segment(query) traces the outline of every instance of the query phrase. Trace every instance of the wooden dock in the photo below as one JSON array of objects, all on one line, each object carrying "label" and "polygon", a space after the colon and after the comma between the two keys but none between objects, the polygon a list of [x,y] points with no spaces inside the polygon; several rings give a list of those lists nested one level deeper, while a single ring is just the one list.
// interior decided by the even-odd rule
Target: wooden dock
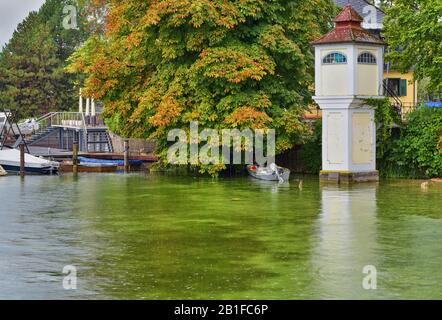
[{"label": "wooden dock", "polygon": [[[119,166],[115,165],[97,166],[85,166],[80,164],[78,165],[77,166],[77,172],[80,173],[112,173],[117,172]],[[64,162],[60,164],[59,172],[62,173],[72,173],[73,171],[73,165],[72,161],[64,161]]]},{"label": "wooden dock", "polygon": [[[124,160],[124,154],[120,153],[88,153],[84,156],[91,158],[106,160]],[[152,154],[138,155],[132,155],[134,154],[129,155],[129,160],[134,160],[146,162],[157,162],[159,158],[155,155],[151,153]]]}]

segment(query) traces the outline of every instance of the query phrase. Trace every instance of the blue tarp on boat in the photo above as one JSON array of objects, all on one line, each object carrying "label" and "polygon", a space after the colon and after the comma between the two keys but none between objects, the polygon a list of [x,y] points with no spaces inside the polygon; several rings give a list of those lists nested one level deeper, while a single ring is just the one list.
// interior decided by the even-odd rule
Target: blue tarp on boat
[{"label": "blue tarp on boat", "polygon": [[[113,165],[124,166],[124,160],[110,160],[98,159],[82,157],[78,157],[80,163],[90,163],[108,165]],[[140,165],[144,162],[140,160],[129,160],[129,164],[135,166]]]}]

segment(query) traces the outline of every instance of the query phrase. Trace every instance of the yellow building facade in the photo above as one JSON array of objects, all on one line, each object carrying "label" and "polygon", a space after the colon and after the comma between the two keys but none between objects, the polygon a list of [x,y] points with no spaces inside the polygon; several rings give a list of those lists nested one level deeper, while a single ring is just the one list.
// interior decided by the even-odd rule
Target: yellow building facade
[{"label": "yellow building facade", "polygon": [[384,71],[384,80],[388,86],[390,90],[394,92],[397,97],[402,103],[402,114],[406,114],[413,110],[418,104],[418,83],[414,79],[413,72],[403,73],[393,70]]}]

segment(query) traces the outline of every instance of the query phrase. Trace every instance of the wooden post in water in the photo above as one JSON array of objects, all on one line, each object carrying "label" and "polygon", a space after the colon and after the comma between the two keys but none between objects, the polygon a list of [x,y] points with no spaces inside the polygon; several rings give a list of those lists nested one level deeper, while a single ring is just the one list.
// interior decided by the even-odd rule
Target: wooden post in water
[{"label": "wooden post in water", "polygon": [[20,176],[24,177],[25,175],[25,145],[22,141],[22,143],[20,143]]},{"label": "wooden post in water", "polygon": [[72,156],[73,169],[73,172],[74,174],[78,173],[78,143],[77,134],[78,133],[74,132],[73,153]]},{"label": "wooden post in water", "polygon": [[129,141],[130,140],[126,139],[124,141],[124,171],[125,173],[129,173],[130,169],[129,160]]}]

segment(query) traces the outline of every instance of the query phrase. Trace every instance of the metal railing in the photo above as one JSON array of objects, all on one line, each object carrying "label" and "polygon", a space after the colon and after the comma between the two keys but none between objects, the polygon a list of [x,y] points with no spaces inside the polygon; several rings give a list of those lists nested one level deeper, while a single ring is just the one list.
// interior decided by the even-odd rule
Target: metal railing
[{"label": "metal railing", "polygon": [[87,116],[83,113],[77,112],[51,112],[41,117],[36,120],[39,124],[39,129],[34,133],[38,133],[42,131],[51,126],[78,129],[78,128],[82,129],[88,126],[92,127],[96,127],[105,126],[102,120],[99,119],[99,113],[94,116]]},{"label": "metal railing", "polygon": [[388,84],[384,82],[383,86],[385,95],[393,100],[393,106],[396,112],[399,116],[402,116],[403,106],[403,104],[399,97],[398,97],[394,91],[389,88]]},{"label": "metal railing", "polygon": [[86,121],[84,113],[76,112],[51,112],[37,119],[39,126],[38,130],[35,131],[33,135],[36,136],[43,134],[47,129],[52,127],[67,128],[76,130],[83,135],[82,144],[80,148],[87,151],[87,128]]},{"label": "metal railing", "polygon": [[85,126],[85,122],[84,115],[83,113],[75,112],[57,112],[52,115],[51,120],[51,126],[68,128],[77,129],[81,128],[82,130]]},{"label": "metal railing", "polygon": [[[79,144],[80,150],[88,152],[90,148],[88,147],[94,144],[89,142],[88,129],[94,130],[95,129],[105,129],[106,127],[99,113],[93,116],[78,112],[51,112],[37,119],[39,125],[37,130],[33,133],[34,138],[47,132],[49,132],[48,128],[60,128],[74,130],[80,134],[77,139]],[[109,148],[111,149],[111,142],[108,141]],[[93,142],[97,144],[99,142]]]},{"label": "metal railing", "polygon": [[410,113],[416,110],[417,108],[416,104],[412,103],[403,103],[402,106],[402,115],[403,117],[409,113]]}]

